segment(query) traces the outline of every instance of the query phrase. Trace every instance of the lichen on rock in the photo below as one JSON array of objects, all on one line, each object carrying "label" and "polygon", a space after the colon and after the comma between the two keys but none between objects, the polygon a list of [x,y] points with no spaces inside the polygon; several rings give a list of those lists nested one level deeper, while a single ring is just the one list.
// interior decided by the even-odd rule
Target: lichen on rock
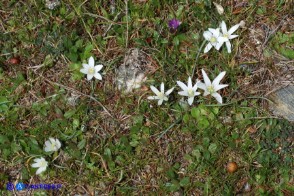
[{"label": "lichen on rock", "polygon": [[124,62],[120,65],[116,71],[116,76],[117,74],[116,80],[118,89],[126,93],[129,93],[136,89],[140,88],[143,82],[145,82],[147,78],[146,75],[148,72],[150,68],[151,62],[147,55],[144,51],[140,50],[137,48],[133,48],[129,50],[128,50],[124,58]]}]

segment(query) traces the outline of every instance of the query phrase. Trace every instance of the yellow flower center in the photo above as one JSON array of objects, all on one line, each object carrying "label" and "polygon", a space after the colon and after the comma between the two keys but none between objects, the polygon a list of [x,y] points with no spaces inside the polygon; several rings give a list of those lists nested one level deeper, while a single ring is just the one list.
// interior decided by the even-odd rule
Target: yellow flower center
[{"label": "yellow flower center", "polygon": [[89,68],[88,70],[88,74],[94,74],[95,73],[95,69],[93,68]]},{"label": "yellow flower center", "polygon": [[227,33],[222,35],[224,36],[222,37],[228,38],[229,36]]},{"label": "yellow flower center", "polygon": [[193,97],[194,95],[194,91],[191,89],[188,90],[188,95],[189,97]]},{"label": "yellow flower center", "polygon": [[212,86],[208,86],[207,89],[210,94],[214,93],[215,91],[213,86],[211,85]]},{"label": "yellow flower center", "polygon": [[44,161],[42,161],[40,165],[40,167],[45,167],[46,166],[46,162]]},{"label": "yellow flower center", "polygon": [[217,42],[217,39],[215,37],[211,37],[210,42],[213,43]]},{"label": "yellow flower center", "polygon": [[165,94],[161,92],[158,94],[158,96],[160,99],[164,99],[165,98]]},{"label": "yellow flower center", "polygon": [[53,150],[56,146],[56,144],[54,143],[53,144],[52,142],[51,147]]}]

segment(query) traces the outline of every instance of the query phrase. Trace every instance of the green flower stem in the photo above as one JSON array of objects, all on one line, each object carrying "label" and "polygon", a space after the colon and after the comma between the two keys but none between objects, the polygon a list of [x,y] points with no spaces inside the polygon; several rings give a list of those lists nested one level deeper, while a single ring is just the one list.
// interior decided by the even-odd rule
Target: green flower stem
[{"label": "green flower stem", "polygon": [[192,77],[191,78],[193,79],[195,72],[196,66],[201,52],[204,46],[207,42],[208,41],[204,40],[201,45],[196,56],[195,61],[195,65],[194,65],[192,73]]},{"label": "green flower stem", "polygon": [[94,80],[91,80],[91,91],[90,95],[93,96],[94,90]]},{"label": "green flower stem", "polygon": [[96,89],[97,84],[97,80],[91,80],[91,91],[90,95],[92,98]]}]

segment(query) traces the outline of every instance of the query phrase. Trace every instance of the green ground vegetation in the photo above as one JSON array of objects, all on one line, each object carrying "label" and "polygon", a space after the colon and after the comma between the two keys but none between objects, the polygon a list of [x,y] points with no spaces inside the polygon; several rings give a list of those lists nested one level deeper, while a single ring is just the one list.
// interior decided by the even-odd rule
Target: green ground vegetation
[{"label": "green ground vegetation", "polygon": [[[97,1],[66,0],[53,10],[47,9],[41,0],[18,1],[0,1],[0,186],[2,195],[10,195],[12,191],[6,191],[6,183],[20,181],[24,183],[58,183],[63,185],[59,192],[40,190],[35,190],[34,195],[71,195],[81,193],[104,195],[234,195],[239,194],[262,195],[293,195],[293,125],[284,120],[271,116],[260,104],[268,101],[261,96],[241,93],[240,82],[251,73],[239,66],[242,59],[236,60],[239,48],[243,47],[250,39],[248,30],[239,28],[237,33],[239,37],[233,40],[232,54],[228,54],[224,46],[220,51],[212,50],[206,54],[201,53],[197,62],[195,58],[203,41],[203,31],[210,27],[216,28],[223,19],[229,27],[245,20],[247,28],[257,22],[257,17],[272,22],[291,12],[290,3],[286,1],[246,1],[246,5],[236,8],[236,4],[227,3],[224,14],[219,16],[210,0],[164,1],[159,0],[133,1]],[[153,93],[149,89],[150,84],[158,87],[162,81],[169,88],[175,86],[177,80],[185,82],[195,66],[194,82],[197,77],[201,78],[201,69],[205,69],[210,78],[214,78],[222,71],[226,71],[226,75],[222,83],[230,86],[221,91],[224,101],[224,105],[217,105],[214,98],[199,96],[191,107],[180,104],[179,88],[169,97],[169,101],[160,106],[146,98]],[[130,94],[123,94],[115,88],[115,70],[122,62],[127,48],[140,48],[150,55],[156,71],[149,75],[145,84],[148,90],[142,88]],[[293,58],[293,51],[289,50],[289,44],[293,42],[293,35],[279,30],[269,41],[269,47],[289,58]],[[88,82],[79,71],[82,65],[90,56],[94,56],[96,62],[104,65],[102,72],[103,81]],[[49,137],[59,138],[62,144],[61,150],[54,153],[45,153],[43,149],[44,143]],[[33,158],[43,156],[49,163],[47,170],[39,176],[35,175],[36,170],[31,167]],[[182,22],[176,32],[170,32],[167,22],[174,17]],[[233,173],[227,173],[226,166],[228,162],[236,162],[239,168]],[[15,57],[21,61],[15,63],[10,59]]]}]

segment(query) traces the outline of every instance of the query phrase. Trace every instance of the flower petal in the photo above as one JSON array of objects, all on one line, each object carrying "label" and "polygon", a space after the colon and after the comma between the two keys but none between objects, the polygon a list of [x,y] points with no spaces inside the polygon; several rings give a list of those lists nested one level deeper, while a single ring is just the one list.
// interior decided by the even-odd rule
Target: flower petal
[{"label": "flower petal", "polygon": [[188,88],[191,89],[192,87],[192,81],[190,76],[188,79]]},{"label": "flower petal", "polygon": [[236,31],[239,27],[241,25],[238,24],[236,25],[235,25],[229,29],[228,34],[230,35]]},{"label": "flower petal", "polygon": [[218,42],[225,42],[229,41],[229,39],[225,37],[220,36],[220,37],[217,38]]},{"label": "flower petal", "polygon": [[219,85],[220,82],[225,75],[227,73],[225,72],[226,71],[222,72],[213,80],[212,85],[215,86]]},{"label": "flower petal", "polygon": [[52,146],[46,146],[44,149],[45,152],[48,152],[53,151],[51,147]]},{"label": "flower petal", "polygon": [[222,98],[220,94],[218,93],[214,93],[211,95],[215,98],[216,98],[217,101],[222,104]]},{"label": "flower petal", "polygon": [[188,100],[189,105],[192,105],[194,100],[194,95],[193,97],[189,97]]},{"label": "flower petal", "polygon": [[208,31],[204,31],[203,35],[205,39],[209,41],[211,39],[212,35],[212,33]]},{"label": "flower petal", "polygon": [[148,96],[147,99],[152,100],[158,99],[157,98],[157,96]]},{"label": "flower petal", "polygon": [[210,28],[207,29],[216,37],[219,37],[220,33],[219,28],[216,29]]},{"label": "flower petal", "polygon": [[150,87],[154,94],[158,95],[160,92],[159,93],[158,89],[151,85]]},{"label": "flower petal", "polygon": [[181,91],[177,93],[180,95],[183,96],[188,96],[188,92],[186,91]]},{"label": "flower petal", "polygon": [[61,144],[59,140],[57,138],[56,141],[56,145],[58,150],[61,146]]},{"label": "flower petal", "polygon": [[163,99],[161,99],[158,101],[158,105],[162,105],[163,101]]},{"label": "flower petal", "polygon": [[218,50],[220,49],[224,42],[219,42],[215,45],[215,49]]},{"label": "flower petal", "polygon": [[228,53],[231,53],[231,43],[229,41],[224,43],[226,43],[226,45]]},{"label": "flower petal", "polygon": [[160,88],[161,92],[164,93],[164,83],[162,81]]},{"label": "flower petal", "polygon": [[41,158],[37,158],[32,161],[37,162],[39,162],[43,160]]},{"label": "flower petal", "polygon": [[102,77],[100,73],[95,73],[94,76],[96,79],[101,80],[102,80]]},{"label": "flower petal", "polygon": [[89,58],[88,64],[89,66],[94,67],[95,64],[94,59],[92,56]]},{"label": "flower petal", "polygon": [[214,87],[215,91],[217,91],[224,88],[228,86],[227,84],[223,84],[221,85],[217,85]]},{"label": "flower petal", "polygon": [[37,175],[45,171],[46,169],[46,167],[40,167],[36,172]]},{"label": "flower petal", "polygon": [[51,146],[51,142],[48,140],[49,141],[45,141],[45,146]]},{"label": "flower petal", "polygon": [[203,90],[207,90],[207,88],[205,84],[201,82],[199,82],[197,86],[201,89]]},{"label": "flower petal", "polygon": [[56,140],[54,138],[50,137],[49,139],[51,143],[51,144],[55,144],[56,142]]},{"label": "flower petal", "polygon": [[212,48],[212,44],[210,43],[208,43],[205,48],[204,51],[204,53],[206,53]]},{"label": "flower petal", "polygon": [[99,72],[103,67],[104,66],[100,64],[98,65],[97,65],[94,67],[95,71],[95,73]]},{"label": "flower petal", "polygon": [[194,94],[196,96],[200,95],[202,93],[198,92],[195,91]]},{"label": "flower petal", "polygon": [[224,21],[222,21],[221,25],[222,33],[225,34],[227,33],[227,29],[226,25]]},{"label": "flower petal", "polygon": [[198,87],[198,84],[200,83],[196,83],[192,88],[192,89],[195,93]]},{"label": "flower petal", "polygon": [[165,94],[167,96],[174,90],[174,86],[173,88],[169,89]]},{"label": "flower petal", "polygon": [[83,68],[88,69],[89,65],[84,63],[82,64]]},{"label": "flower petal", "polygon": [[239,36],[240,35],[231,35],[230,34],[229,39],[233,39]]},{"label": "flower petal", "polygon": [[203,95],[204,96],[206,96],[210,94],[208,91],[205,91]]},{"label": "flower petal", "polygon": [[83,68],[79,70],[81,71],[80,72],[84,74],[87,74],[88,73],[88,69]]},{"label": "flower petal", "polygon": [[210,86],[211,85],[211,81],[204,70],[202,68],[201,72],[202,71],[203,78],[206,86]]},{"label": "flower petal", "polygon": [[37,163],[33,163],[31,166],[34,168],[40,167],[41,163],[40,165],[40,162],[35,162]]},{"label": "flower petal", "polygon": [[183,91],[186,91],[187,90],[187,86],[182,82],[181,81],[177,81],[177,83]]},{"label": "flower petal", "polygon": [[90,80],[94,77],[94,74],[88,74],[87,77],[88,82]]}]

